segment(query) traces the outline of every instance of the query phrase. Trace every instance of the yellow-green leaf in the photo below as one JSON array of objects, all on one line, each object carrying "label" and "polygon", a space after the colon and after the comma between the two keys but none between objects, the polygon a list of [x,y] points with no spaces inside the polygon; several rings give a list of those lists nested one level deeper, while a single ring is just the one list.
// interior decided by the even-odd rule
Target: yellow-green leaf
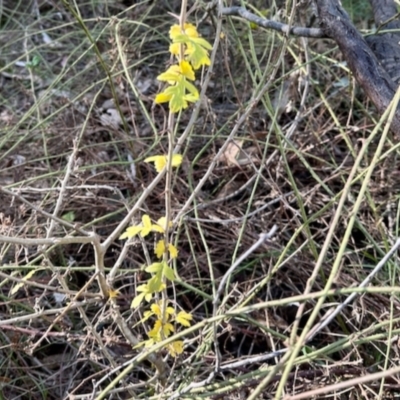
[{"label": "yellow-green leaf", "polygon": [[181,69],[179,65],[172,65],[164,72],[157,76],[157,80],[162,81],[164,81],[172,83],[179,81],[181,79],[182,75]]},{"label": "yellow-green leaf", "polygon": [[126,230],[119,238],[120,240],[128,238],[131,238],[135,236],[142,231],[142,227],[140,226],[131,226],[126,229]]},{"label": "yellow-green leaf", "polygon": [[165,284],[162,281],[162,277],[161,273],[157,273],[156,275],[151,278],[148,282],[149,292],[151,293],[160,292],[165,288]]},{"label": "yellow-green leaf", "polygon": [[169,106],[170,110],[172,113],[176,113],[188,107],[188,102],[185,100],[184,95],[185,97],[185,93],[184,80],[177,85],[169,87],[165,92],[171,93],[171,98],[169,102]]},{"label": "yellow-green leaf", "polygon": [[143,319],[140,321],[143,322],[147,320],[152,316],[155,314],[151,311],[147,310],[148,311],[145,311],[143,315]]},{"label": "yellow-green leaf", "polygon": [[171,281],[174,281],[175,279],[175,275],[173,269],[171,268],[166,264],[165,263],[163,270],[163,274],[165,277]]},{"label": "yellow-green leaf", "polygon": [[66,213],[61,217],[61,218],[66,221],[72,223],[75,219],[75,215],[74,211],[70,211]]},{"label": "yellow-green leaf", "polygon": [[197,38],[193,38],[191,39],[191,43],[195,43],[200,46],[210,51],[212,50],[212,45],[206,40],[203,38],[199,37]]},{"label": "yellow-green leaf", "polygon": [[191,314],[185,312],[185,311],[181,311],[177,314],[176,319],[176,321],[182,325],[186,327],[189,327],[193,318]]},{"label": "yellow-green leaf", "polygon": [[151,265],[145,268],[145,271],[151,273],[157,273],[161,271],[162,271],[163,267],[163,263],[152,263]]},{"label": "yellow-green leaf", "polygon": [[147,293],[141,293],[135,297],[132,301],[131,306],[131,308],[137,308],[144,299],[146,294]]},{"label": "yellow-green leaf", "polygon": [[201,66],[206,65],[210,65],[211,61],[208,55],[208,51],[203,47],[195,42],[191,42],[191,46],[190,46],[186,49],[185,54],[187,54],[187,58],[195,70],[199,69]]},{"label": "yellow-green leaf", "polygon": [[[184,84],[186,89],[189,91],[192,96],[193,100],[189,100],[193,102],[194,102],[198,100],[199,98],[199,93],[196,87],[191,83],[187,81]],[[190,95],[185,95],[188,96]],[[185,98],[187,98],[186,96]]]}]

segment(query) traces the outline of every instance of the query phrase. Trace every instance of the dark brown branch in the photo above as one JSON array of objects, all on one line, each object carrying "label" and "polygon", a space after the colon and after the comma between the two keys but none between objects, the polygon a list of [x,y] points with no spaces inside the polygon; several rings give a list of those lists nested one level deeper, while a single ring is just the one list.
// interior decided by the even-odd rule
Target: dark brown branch
[{"label": "dark brown branch", "polygon": [[[354,26],[338,0],[317,0],[317,7],[322,26],[327,36],[335,40],[355,78],[362,88],[381,114],[386,110],[394,96],[397,88],[394,82],[386,71],[381,65],[364,38],[361,35]],[[395,116],[391,126],[392,131],[398,136],[400,136],[400,108]]]},{"label": "dark brown branch", "polygon": [[231,16],[239,16],[248,21],[254,23],[259,26],[263,27],[267,29],[272,29],[287,35],[291,34],[297,36],[315,38],[322,38],[326,37],[323,30],[318,28],[308,28],[295,26],[291,26],[279,22],[266,19],[258,16],[248,11],[242,7],[234,6],[232,7],[228,7],[222,8],[221,13],[222,15]]},{"label": "dark brown branch", "polygon": [[[400,48],[399,44],[400,40],[400,32],[393,31],[377,34],[366,38],[368,44],[382,65],[396,84],[400,84]],[[379,30],[391,30],[400,29],[400,22],[398,19],[397,7],[393,0],[370,0],[373,9],[375,22]]]},{"label": "dark brown branch", "polygon": [[395,19],[398,14],[396,5],[393,0],[370,0],[373,11],[375,23],[378,28],[384,25],[384,29],[398,29],[400,26],[400,21]]}]

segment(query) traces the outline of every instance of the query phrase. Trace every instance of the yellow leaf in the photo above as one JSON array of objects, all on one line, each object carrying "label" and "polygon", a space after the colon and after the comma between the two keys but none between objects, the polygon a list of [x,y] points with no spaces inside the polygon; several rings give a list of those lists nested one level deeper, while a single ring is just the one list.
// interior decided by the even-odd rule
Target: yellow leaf
[{"label": "yellow leaf", "polygon": [[182,33],[181,28],[179,25],[175,24],[171,26],[170,31],[170,36],[171,40],[175,40],[173,39],[178,35]]},{"label": "yellow leaf", "polygon": [[[162,217],[157,220],[157,224],[161,227],[163,232],[165,232],[165,231],[167,224],[166,217]],[[172,227],[173,225],[174,224],[170,221],[168,225],[168,227]]]},{"label": "yellow leaf", "polygon": [[168,350],[171,355],[171,356],[176,357],[181,354],[183,353],[183,341],[176,341],[168,345]]},{"label": "yellow leaf", "polygon": [[176,167],[180,166],[182,162],[183,156],[179,154],[174,154],[172,158],[172,167]]},{"label": "yellow leaf", "polygon": [[[154,162],[155,168],[157,172],[161,172],[163,169],[167,164],[167,156],[163,155],[156,155],[158,156],[153,156],[149,157],[144,160],[146,162]],[[180,165],[182,162],[183,156],[179,154],[174,154],[172,158],[172,167],[176,167]]]},{"label": "yellow leaf", "polygon": [[152,225],[152,228],[153,232],[164,233],[165,230],[158,224],[158,221],[157,223]]},{"label": "yellow leaf", "polygon": [[166,314],[169,315],[174,315],[175,313],[175,311],[173,307],[167,307],[166,310]]},{"label": "yellow leaf", "polygon": [[153,313],[154,314],[158,317],[159,317],[160,320],[161,316],[161,308],[159,304],[155,303],[153,303],[150,308]]},{"label": "yellow leaf", "polygon": [[199,35],[196,28],[193,24],[189,23],[185,23],[184,26],[185,33],[191,38],[197,38]]},{"label": "yellow leaf", "polygon": [[154,156],[146,158],[144,161],[147,162],[154,162],[154,165],[157,172],[161,172],[165,166],[167,162],[167,158],[166,156],[158,155],[159,156]]},{"label": "yellow leaf", "polygon": [[181,311],[177,314],[176,319],[176,321],[182,325],[186,327],[188,327],[192,324],[190,322],[193,318],[191,314],[185,312],[185,311]]},{"label": "yellow leaf", "polygon": [[143,343],[145,347],[145,348],[149,348],[153,346],[153,345],[157,343],[152,339],[148,339],[150,340],[147,340]]},{"label": "yellow leaf", "polygon": [[171,336],[170,335],[173,331],[174,333],[174,328],[172,324],[170,323],[165,323],[162,329],[162,331],[165,337]]},{"label": "yellow leaf", "polygon": [[158,241],[155,247],[154,251],[156,255],[158,258],[162,258],[165,251],[165,244],[164,240],[159,240],[161,241]]},{"label": "yellow leaf", "polygon": [[172,94],[163,92],[162,92],[158,94],[157,94],[154,101],[157,104],[165,103],[170,101],[172,97]]},{"label": "yellow leaf", "polygon": [[169,48],[170,53],[177,56],[178,54],[179,56],[180,50],[180,46],[182,46],[178,43],[172,43]]},{"label": "yellow leaf", "polygon": [[143,225],[140,235],[143,237],[147,236],[152,230],[152,225],[150,217],[146,214],[145,213],[142,217],[142,221]]},{"label": "yellow leaf", "polygon": [[[143,315],[147,318],[153,315],[156,315],[158,319],[162,319],[162,313],[163,301],[161,300],[156,303],[153,303],[150,308],[151,308],[151,311],[146,311]],[[175,314],[175,311],[173,307],[165,307],[165,312],[167,320],[168,320],[170,316]]]},{"label": "yellow leaf", "polygon": [[168,248],[170,255],[172,259],[176,259],[178,255],[178,251],[176,247],[172,244],[170,243],[168,246]]},{"label": "yellow leaf", "polygon": [[185,34],[190,37],[194,38],[199,36],[196,28],[193,24],[189,23],[185,23],[184,26],[184,32],[182,32],[182,30],[180,26],[176,24],[171,27],[170,30],[170,37],[173,42],[179,35]]},{"label": "yellow leaf", "polygon": [[160,332],[161,334],[162,324],[160,320],[156,320],[154,325],[153,329],[148,332],[148,336],[154,340],[156,341],[160,341],[161,339]]},{"label": "yellow leaf", "polygon": [[140,285],[135,289],[139,292],[147,293],[149,292],[149,288],[147,284],[142,284]]},{"label": "yellow leaf", "polygon": [[191,80],[195,80],[195,75],[192,67],[188,61],[182,60],[179,65],[180,73],[188,79]]}]

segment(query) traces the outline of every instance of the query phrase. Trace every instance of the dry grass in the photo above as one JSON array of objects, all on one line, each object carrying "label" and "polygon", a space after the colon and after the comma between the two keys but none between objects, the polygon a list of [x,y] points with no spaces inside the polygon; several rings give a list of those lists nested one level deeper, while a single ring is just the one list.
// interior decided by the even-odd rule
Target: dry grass
[{"label": "dry grass", "polygon": [[[293,395],[356,379],[345,388],[327,389],[334,398],[390,398],[400,392],[398,376],[394,373],[364,383],[357,379],[398,366],[399,307],[397,265],[397,250],[373,278],[369,289],[356,289],[394,244],[399,235],[398,210],[400,175],[397,166],[398,148],[388,137],[370,176],[368,170],[378,151],[382,129],[364,149],[377,123],[373,108],[355,86],[331,41],[284,38],[273,32],[251,29],[243,20],[223,19],[223,37],[217,52],[212,79],[192,132],[183,145],[184,162],[173,179],[172,207],[175,217],[195,190],[196,196],[184,214],[174,237],[180,251],[176,267],[180,279],[171,293],[178,305],[191,312],[198,327],[186,335],[185,354],[175,361],[167,357],[171,372],[166,386],[162,390],[148,361],[140,362],[140,350],[132,349],[115,322],[110,305],[93,296],[100,291],[94,278],[94,253],[91,244],[28,245],[0,242],[0,382],[2,399],[95,399],[125,367],[130,359],[134,366],[112,389],[108,399],[208,398],[245,399],[264,381],[261,398],[274,398],[279,383],[285,380],[284,394]],[[80,19],[60,2],[4,2],[0,18],[0,165],[1,235],[21,239],[41,239],[77,235],[75,228],[95,232],[105,241],[157,175],[151,166],[142,162],[146,156],[167,152],[166,110],[152,103],[159,86],[155,78],[168,65],[168,30],[174,19],[167,12],[179,13],[179,2],[78,1]],[[113,284],[122,292],[117,300],[121,315],[138,338],[146,338],[147,325],[141,321],[141,311],[129,309],[137,284],[147,278],[142,269],[153,241],[137,241],[130,245]],[[356,290],[359,294],[329,325],[310,338],[297,356],[276,369],[289,353],[287,344],[310,331],[329,310],[333,310]],[[231,275],[220,300],[218,324],[212,324],[213,298],[223,276],[239,257],[276,224],[277,232],[240,263]],[[136,222],[144,211],[156,219],[164,215],[164,186],[159,184],[148,196],[135,217]],[[217,20],[198,8],[189,19],[198,23],[203,36],[213,43]],[[104,263],[106,272],[111,271],[124,247],[118,239],[109,246]],[[78,305],[70,307],[58,293],[63,285],[69,299],[87,285]],[[221,372],[209,380],[216,362],[215,344],[219,345]],[[191,116],[190,110],[181,116],[177,137],[181,135]],[[236,134],[221,158],[215,157],[234,129]],[[17,291],[11,289],[33,269],[37,272]],[[314,271],[328,237],[331,241],[318,269]],[[184,394],[190,384],[204,380],[202,386]],[[250,102],[261,90],[267,90],[256,105]],[[314,310],[319,314],[310,327],[306,323]],[[208,172],[209,176],[201,188],[196,187]],[[233,160],[238,145],[241,149],[239,157]],[[324,288],[332,291],[321,297]],[[316,280],[307,288],[313,275]]]}]

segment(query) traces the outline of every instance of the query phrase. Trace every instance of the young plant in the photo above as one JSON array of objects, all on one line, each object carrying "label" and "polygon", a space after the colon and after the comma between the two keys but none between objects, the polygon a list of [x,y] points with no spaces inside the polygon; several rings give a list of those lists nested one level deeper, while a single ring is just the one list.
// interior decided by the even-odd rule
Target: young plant
[{"label": "young plant", "polygon": [[[186,327],[191,326],[192,315],[184,310],[177,312],[176,308],[169,306],[172,302],[168,297],[166,288],[175,281],[175,274],[171,264],[178,256],[178,249],[170,241],[170,234],[169,230],[172,226],[170,211],[170,189],[172,168],[180,165],[183,158],[181,154],[173,154],[174,139],[173,134],[175,130],[173,114],[186,109],[190,104],[199,100],[199,92],[192,82],[196,81],[195,71],[204,66],[210,65],[209,51],[213,48],[206,40],[200,37],[195,26],[184,21],[185,10],[183,5],[181,15],[181,24],[171,26],[170,33],[171,44],[169,49],[176,62],[156,78],[162,82],[166,82],[167,87],[155,97],[155,104],[168,103],[170,113],[169,120],[169,150],[168,155],[157,155],[146,158],[144,162],[153,162],[157,173],[167,169],[166,190],[166,216],[153,223],[149,215],[143,215],[141,224],[130,227],[121,235],[120,239],[131,238],[137,235],[145,237],[151,233],[162,234],[163,238],[157,241],[154,248],[154,253],[157,261],[146,267],[145,271],[151,275],[147,282],[137,287],[137,294],[130,307],[135,308],[140,306],[143,301],[150,303],[149,309],[145,311],[143,321],[151,318],[155,321],[151,330],[147,334],[149,339],[140,344],[149,347],[164,340],[175,332],[176,324]],[[167,346],[167,350],[174,358],[183,352],[183,341],[175,341]]]}]

